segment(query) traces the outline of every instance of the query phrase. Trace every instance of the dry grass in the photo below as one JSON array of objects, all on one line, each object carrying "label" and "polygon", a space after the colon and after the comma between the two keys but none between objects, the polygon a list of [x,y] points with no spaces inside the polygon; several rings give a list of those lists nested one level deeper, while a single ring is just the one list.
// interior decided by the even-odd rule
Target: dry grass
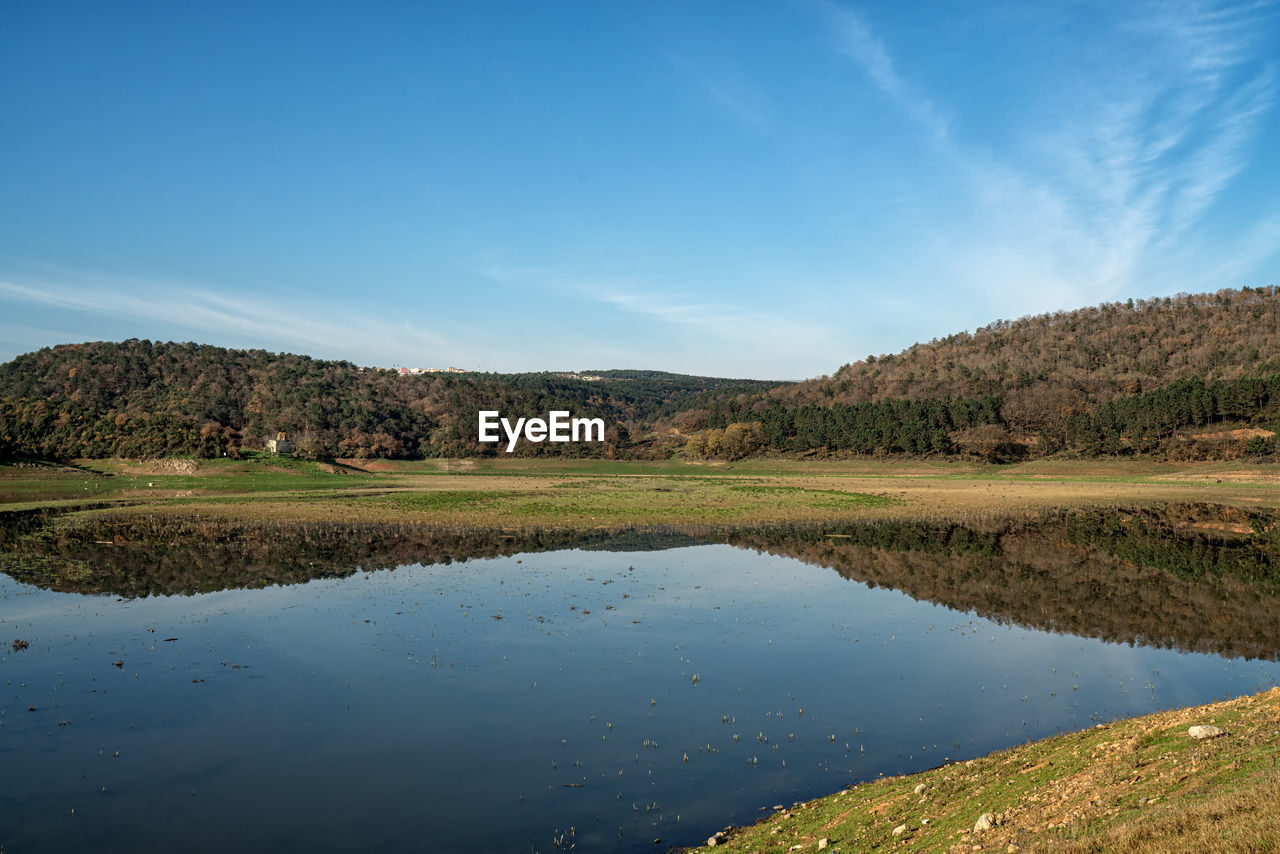
[{"label": "dry grass", "polygon": [[[1120,721],[1082,732],[1063,735],[917,774],[867,783],[778,812],[751,827],[731,830],[714,850],[752,852],[817,850],[821,839],[827,852],[907,849],[916,852],[1004,851],[1044,852],[1202,852],[1275,851],[1280,832],[1280,771],[1276,767],[1280,738],[1280,687],[1259,695]],[[1198,742],[1186,733],[1191,724],[1215,724],[1227,734]],[[995,826],[981,831],[974,825],[985,812],[995,815]]]},{"label": "dry grass", "polygon": [[127,502],[134,512],[307,521],[400,521],[457,526],[552,525],[586,527],[614,524],[744,524],[863,518],[977,518],[1015,515],[1043,508],[1198,501],[1257,507],[1280,507],[1280,466],[1229,467],[1222,464],[1174,465],[1127,461],[1047,461],[1004,467],[936,462],[754,460],[720,465],[618,461],[467,460],[387,463],[378,473],[345,468],[342,475],[322,464],[202,461],[197,471],[168,474],[154,464],[139,474],[134,465],[108,461],[67,472],[0,468],[0,508],[35,507],[76,501],[110,507]]},{"label": "dry grass", "polygon": [[1240,852],[1276,852],[1280,848],[1280,779],[1274,774],[1271,779],[1246,787],[1214,796],[1197,803],[1175,804],[1089,838],[1069,841],[1055,849],[1063,854],[1102,854],[1106,852],[1129,852],[1133,854],[1168,854],[1172,852],[1198,852],[1202,854],[1224,854]]}]

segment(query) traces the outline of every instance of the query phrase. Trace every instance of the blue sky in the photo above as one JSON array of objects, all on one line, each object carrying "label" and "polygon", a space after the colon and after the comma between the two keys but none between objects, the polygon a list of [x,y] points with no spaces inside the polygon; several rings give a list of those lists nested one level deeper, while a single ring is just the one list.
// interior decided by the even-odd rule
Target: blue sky
[{"label": "blue sky", "polygon": [[39,3],[0,1],[0,359],[56,343],[136,337],[288,351],[371,364],[512,371],[636,367],[728,376],[799,378],[999,319],[1132,298],[1280,281],[1280,110],[1280,6],[1274,3],[771,2],[187,3]]}]

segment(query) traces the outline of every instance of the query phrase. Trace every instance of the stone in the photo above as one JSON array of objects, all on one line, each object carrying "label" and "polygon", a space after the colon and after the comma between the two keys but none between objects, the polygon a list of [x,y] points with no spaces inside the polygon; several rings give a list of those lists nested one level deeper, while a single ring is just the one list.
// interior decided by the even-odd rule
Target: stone
[{"label": "stone", "polygon": [[707,839],[706,844],[707,846],[712,847],[716,846],[719,842],[719,840],[716,836],[712,836]]},{"label": "stone", "polygon": [[920,782],[914,789],[914,794],[919,795],[923,794],[926,789],[926,785]]},{"label": "stone", "polygon": [[1010,843],[1006,849],[1007,854],[1016,854],[1022,850],[1017,844]]},{"label": "stone", "polygon": [[1224,735],[1225,731],[1215,726],[1209,725],[1193,725],[1188,729],[1188,734],[1192,739],[1201,740],[1215,738]]},{"label": "stone", "polygon": [[978,832],[990,829],[995,826],[995,818],[994,814],[988,812],[981,815],[976,822],[974,826],[974,831]]},{"label": "stone", "polygon": [[896,837],[902,836],[906,833],[908,829],[906,824],[902,824],[892,829],[892,835]]},{"label": "stone", "polygon": [[822,850],[826,848],[829,843],[829,839],[825,838],[819,838],[817,845],[817,849]]}]

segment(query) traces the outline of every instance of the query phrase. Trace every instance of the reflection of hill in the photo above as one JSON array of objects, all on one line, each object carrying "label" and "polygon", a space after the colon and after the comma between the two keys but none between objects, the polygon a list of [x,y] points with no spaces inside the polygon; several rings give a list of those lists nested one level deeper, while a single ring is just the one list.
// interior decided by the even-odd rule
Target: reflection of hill
[{"label": "reflection of hill", "polygon": [[981,528],[934,522],[871,522],[762,528],[631,528],[609,531],[446,529],[396,524],[238,523],[136,516],[62,521],[44,513],[0,514],[0,570],[19,580],[57,591],[112,594],[129,597],[287,584],[372,570],[568,548],[617,551],[642,550],[721,542],[794,558],[833,569],[846,578],[902,591],[913,597],[1003,621],[1109,640],[1235,656],[1275,659],[1280,655],[1280,528],[1275,517],[1228,508],[1178,504],[1155,510],[1118,509],[1051,513]]},{"label": "reflection of hill", "polygon": [[736,545],[750,547],[834,569],[846,578],[899,590],[911,596],[998,620],[1100,639],[1232,656],[1275,659],[1280,655],[1280,541],[1274,519],[1230,509],[1173,505],[1161,512],[1113,510],[1051,514],[986,533],[955,526],[923,523],[858,525],[844,528],[743,533],[729,538]]},{"label": "reflection of hill", "polygon": [[707,544],[711,541],[704,535],[662,528],[630,528],[609,532],[595,532],[572,547],[590,551],[633,552],[659,551]]},{"label": "reflection of hill", "polygon": [[455,529],[393,524],[247,523],[131,517],[109,518],[58,526],[48,514],[6,514],[0,526],[0,570],[20,581],[63,592],[108,593],[127,597],[186,594],[233,588],[254,588],[348,575],[360,570],[389,569],[408,564],[429,564],[567,548],[629,550],[647,538],[678,538],[665,547],[695,543],[689,535],[656,530],[603,531]]}]

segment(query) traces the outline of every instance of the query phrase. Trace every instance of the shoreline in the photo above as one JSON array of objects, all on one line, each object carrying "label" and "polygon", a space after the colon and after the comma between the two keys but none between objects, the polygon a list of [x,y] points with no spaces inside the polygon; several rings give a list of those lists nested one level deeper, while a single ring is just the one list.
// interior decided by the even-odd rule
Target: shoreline
[{"label": "shoreline", "polygon": [[[1280,744],[1280,686],[1255,694],[1105,723],[1083,731],[1065,733],[917,773],[856,784],[829,795],[774,810],[752,826],[727,828],[687,851],[812,851],[845,852],[902,848],[920,852],[999,851],[1135,851],[1140,852],[1269,850],[1280,833],[1280,771],[1275,763]],[[1202,738],[1192,737],[1191,727],[1217,727]]]}]

